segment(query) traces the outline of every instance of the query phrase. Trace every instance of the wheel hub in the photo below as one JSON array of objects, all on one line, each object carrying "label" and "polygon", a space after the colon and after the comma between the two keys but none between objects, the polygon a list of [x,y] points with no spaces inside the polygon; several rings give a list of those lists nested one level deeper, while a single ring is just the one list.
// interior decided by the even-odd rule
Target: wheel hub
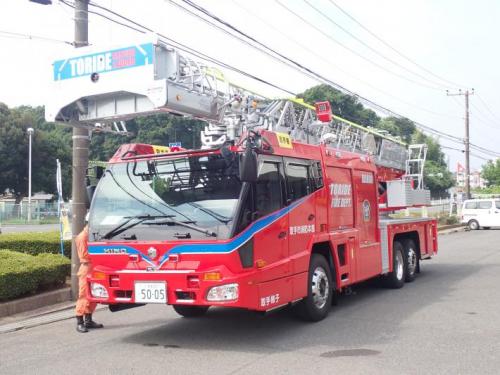
[{"label": "wheel hub", "polygon": [[318,267],[313,271],[312,282],[312,289],[313,301],[316,307],[319,309],[323,308],[327,302],[329,295],[330,291],[328,278],[325,271],[322,267]]},{"label": "wheel hub", "polygon": [[412,275],[415,273],[417,261],[417,256],[415,250],[412,248],[410,248],[409,247],[407,257],[408,255],[408,272],[411,276]]},{"label": "wheel hub", "polygon": [[403,272],[404,268],[402,254],[399,252],[397,252],[396,257],[396,276],[398,280],[401,280],[403,277]]}]

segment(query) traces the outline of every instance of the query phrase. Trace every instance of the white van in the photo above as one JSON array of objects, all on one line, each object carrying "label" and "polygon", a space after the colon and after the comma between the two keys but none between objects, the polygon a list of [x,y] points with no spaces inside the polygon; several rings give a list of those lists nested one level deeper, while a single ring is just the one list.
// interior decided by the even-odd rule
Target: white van
[{"label": "white van", "polygon": [[488,229],[491,227],[500,227],[500,199],[475,199],[473,200],[468,200],[464,201],[461,213],[461,222],[468,225],[471,230],[476,230],[480,228]]}]

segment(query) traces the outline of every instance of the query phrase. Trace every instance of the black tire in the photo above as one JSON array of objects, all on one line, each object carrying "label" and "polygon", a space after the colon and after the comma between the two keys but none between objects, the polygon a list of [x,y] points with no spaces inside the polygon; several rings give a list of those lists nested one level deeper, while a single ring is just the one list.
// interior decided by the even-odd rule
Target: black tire
[{"label": "black tire", "polygon": [[409,239],[404,242],[405,268],[405,281],[410,282],[414,281],[417,273],[419,269],[419,253],[418,249],[413,240]]},{"label": "black tire", "polygon": [[195,306],[177,305],[173,305],[174,310],[180,315],[187,318],[199,317],[205,315],[207,312],[209,308],[208,306]]},{"label": "black tire", "polygon": [[391,272],[385,276],[384,282],[386,287],[394,289],[398,289],[403,287],[405,282],[406,276],[406,270],[404,258],[404,250],[403,245],[398,241],[393,242],[393,268]]},{"label": "black tire", "polygon": [[478,230],[480,228],[479,224],[477,220],[470,220],[468,223],[468,228],[471,230]]},{"label": "black tire", "polygon": [[310,262],[308,276],[308,295],[301,300],[295,307],[295,311],[300,318],[307,321],[311,321],[315,322],[324,319],[328,314],[332,304],[333,290],[333,284],[330,267],[326,259],[321,255],[317,254],[313,254]]}]

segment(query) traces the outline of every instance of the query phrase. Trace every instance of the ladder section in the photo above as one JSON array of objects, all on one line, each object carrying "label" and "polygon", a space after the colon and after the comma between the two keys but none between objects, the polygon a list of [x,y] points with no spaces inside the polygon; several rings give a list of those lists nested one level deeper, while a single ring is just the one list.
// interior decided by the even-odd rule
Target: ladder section
[{"label": "ladder section", "polygon": [[326,144],[330,147],[370,155],[378,166],[396,169],[402,172],[409,169],[408,176],[417,180],[418,187],[422,185],[422,178],[413,175],[422,171],[423,165],[406,164],[406,145],[398,139],[370,128],[363,127],[332,114],[330,104],[326,102],[318,103],[315,108],[299,99],[269,99],[227,81],[221,72],[193,59],[168,45],[156,36],[150,35],[129,45],[102,49],[93,46],[76,49],[71,56],[53,63],[53,95],[49,96],[46,108],[47,121],[57,121],[94,130],[125,131],[124,121],[141,116],[164,113],[171,113],[204,120],[207,124],[201,134],[202,148],[218,147],[228,140],[237,140],[244,131],[261,129],[286,133],[295,141],[312,144]]},{"label": "ladder section", "polygon": [[409,180],[412,184],[415,189],[423,189],[423,176],[425,160],[426,160],[427,148],[428,148],[426,144],[413,144],[408,147],[408,157],[406,161],[405,175],[405,179]]}]

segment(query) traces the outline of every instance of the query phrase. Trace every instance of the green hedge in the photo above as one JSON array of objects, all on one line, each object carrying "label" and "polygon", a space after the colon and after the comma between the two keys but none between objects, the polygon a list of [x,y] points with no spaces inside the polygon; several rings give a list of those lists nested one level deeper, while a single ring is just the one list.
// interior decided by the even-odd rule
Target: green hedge
[{"label": "green hedge", "polygon": [[[0,249],[7,249],[32,255],[36,255],[44,253],[60,254],[60,236],[59,232],[23,232],[21,233],[16,233],[0,234]],[[70,257],[71,251],[71,241],[64,241],[64,254],[68,257]]]},{"label": "green hedge", "polygon": [[41,289],[52,286],[64,284],[66,278],[70,273],[70,260],[59,255],[49,254],[41,254],[34,256],[8,250],[0,250],[0,301],[11,299],[28,294],[32,294]]}]

